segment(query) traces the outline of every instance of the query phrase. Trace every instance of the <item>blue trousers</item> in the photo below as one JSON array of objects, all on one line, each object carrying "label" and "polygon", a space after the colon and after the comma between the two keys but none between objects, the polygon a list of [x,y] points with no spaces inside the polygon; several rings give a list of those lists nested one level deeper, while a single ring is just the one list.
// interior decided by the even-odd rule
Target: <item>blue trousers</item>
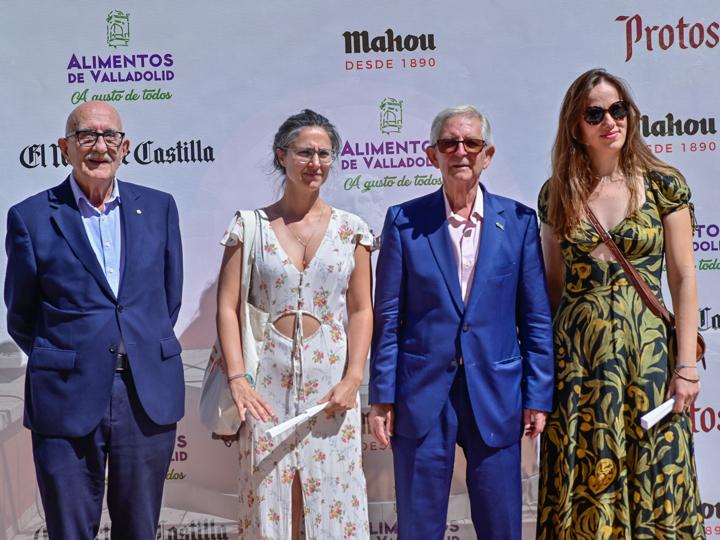
[{"label": "blue trousers", "polygon": [[148,418],[139,402],[130,372],[115,373],[112,391],[112,398],[100,424],[87,436],[76,438],[53,437],[32,433],[34,462],[50,540],[93,540],[99,529],[105,485],[105,471],[107,462],[108,508],[112,523],[111,536],[112,540],[150,540],[155,538],[162,497],[163,487],[175,443],[176,425],[156,425]]},{"label": "blue trousers", "polygon": [[464,369],[460,366],[448,399],[437,422],[426,436],[417,440],[395,435],[392,440],[395,473],[398,522],[398,540],[442,540],[445,536],[449,498],[454,462],[456,443],[462,447],[467,461],[466,479],[471,506],[471,514],[478,540],[521,540],[522,512],[520,441],[506,448],[491,448],[485,444],[478,430],[467,391]]}]

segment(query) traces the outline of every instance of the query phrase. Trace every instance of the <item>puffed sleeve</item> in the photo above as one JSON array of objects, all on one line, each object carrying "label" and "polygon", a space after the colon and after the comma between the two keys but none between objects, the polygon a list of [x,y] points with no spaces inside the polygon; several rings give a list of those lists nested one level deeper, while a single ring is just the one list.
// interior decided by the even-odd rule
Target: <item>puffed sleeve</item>
[{"label": "puffed sleeve", "polygon": [[548,224],[548,209],[549,187],[549,179],[543,185],[539,193],[538,198],[537,204],[538,212],[538,217],[542,223]]},{"label": "puffed sleeve", "polygon": [[378,246],[374,236],[371,230],[366,222],[360,218],[357,218],[357,226],[356,230],[355,235],[356,244],[359,244],[369,248],[372,251],[376,250]]},{"label": "puffed sleeve", "polygon": [[653,184],[658,210],[661,217],[663,217],[678,210],[685,208],[689,209],[691,219],[693,227],[697,227],[693,204],[690,200],[691,196],[691,191],[684,177],[680,173],[672,174],[661,172],[654,172],[650,175]]},{"label": "puffed sleeve", "polygon": [[236,212],[226,229],[220,241],[221,244],[227,247],[234,246],[242,242],[243,234],[243,223],[240,210]]}]

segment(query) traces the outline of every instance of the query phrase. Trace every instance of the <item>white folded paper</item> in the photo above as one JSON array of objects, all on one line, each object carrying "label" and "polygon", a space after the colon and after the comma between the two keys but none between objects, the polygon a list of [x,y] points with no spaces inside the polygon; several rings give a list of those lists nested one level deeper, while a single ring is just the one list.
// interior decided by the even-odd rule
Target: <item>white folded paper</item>
[{"label": "white folded paper", "polygon": [[266,430],[265,436],[273,438],[304,421],[314,416],[327,407],[329,402],[326,402],[312,407],[300,414],[284,422]]},{"label": "white folded paper", "polygon": [[672,411],[675,401],[674,395],[659,406],[643,415],[640,420],[642,427],[647,430],[652,427],[663,418]]}]

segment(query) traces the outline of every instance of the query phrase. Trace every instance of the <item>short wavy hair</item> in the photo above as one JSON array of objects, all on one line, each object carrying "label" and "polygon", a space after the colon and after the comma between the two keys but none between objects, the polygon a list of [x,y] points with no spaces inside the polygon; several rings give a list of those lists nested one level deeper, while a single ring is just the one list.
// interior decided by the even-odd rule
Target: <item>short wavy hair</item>
[{"label": "short wavy hair", "polygon": [[445,122],[451,118],[456,116],[473,117],[479,119],[481,126],[482,137],[488,147],[492,145],[492,134],[490,122],[487,117],[475,107],[471,105],[466,104],[446,108],[439,112],[433,120],[430,132],[430,141],[431,145],[436,144],[441,130]]}]

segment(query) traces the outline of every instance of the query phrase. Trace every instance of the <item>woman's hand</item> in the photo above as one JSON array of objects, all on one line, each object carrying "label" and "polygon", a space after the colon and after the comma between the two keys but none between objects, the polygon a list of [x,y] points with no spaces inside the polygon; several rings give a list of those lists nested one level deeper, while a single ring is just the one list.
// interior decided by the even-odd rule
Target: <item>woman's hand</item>
[{"label": "woman's hand", "polygon": [[[690,382],[679,377],[674,372],[668,386],[668,390],[666,398],[675,397],[675,403],[672,411],[676,413],[681,413],[690,409],[699,395],[700,389],[700,382]],[[684,368],[678,371],[682,376],[688,379],[695,380],[699,378],[699,374],[696,366],[694,367]]]},{"label": "woman's hand", "polygon": [[329,402],[325,410],[326,414],[332,414],[336,412],[344,412],[357,406],[357,393],[362,381],[362,380],[354,377],[346,376],[336,385],[322,398],[318,402],[319,404]]},{"label": "woman's hand", "polygon": [[268,403],[256,392],[245,378],[238,378],[229,382],[231,393],[238,410],[240,421],[244,422],[246,418],[246,411],[250,412],[254,418],[265,422],[269,419],[274,417],[274,414]]}]

